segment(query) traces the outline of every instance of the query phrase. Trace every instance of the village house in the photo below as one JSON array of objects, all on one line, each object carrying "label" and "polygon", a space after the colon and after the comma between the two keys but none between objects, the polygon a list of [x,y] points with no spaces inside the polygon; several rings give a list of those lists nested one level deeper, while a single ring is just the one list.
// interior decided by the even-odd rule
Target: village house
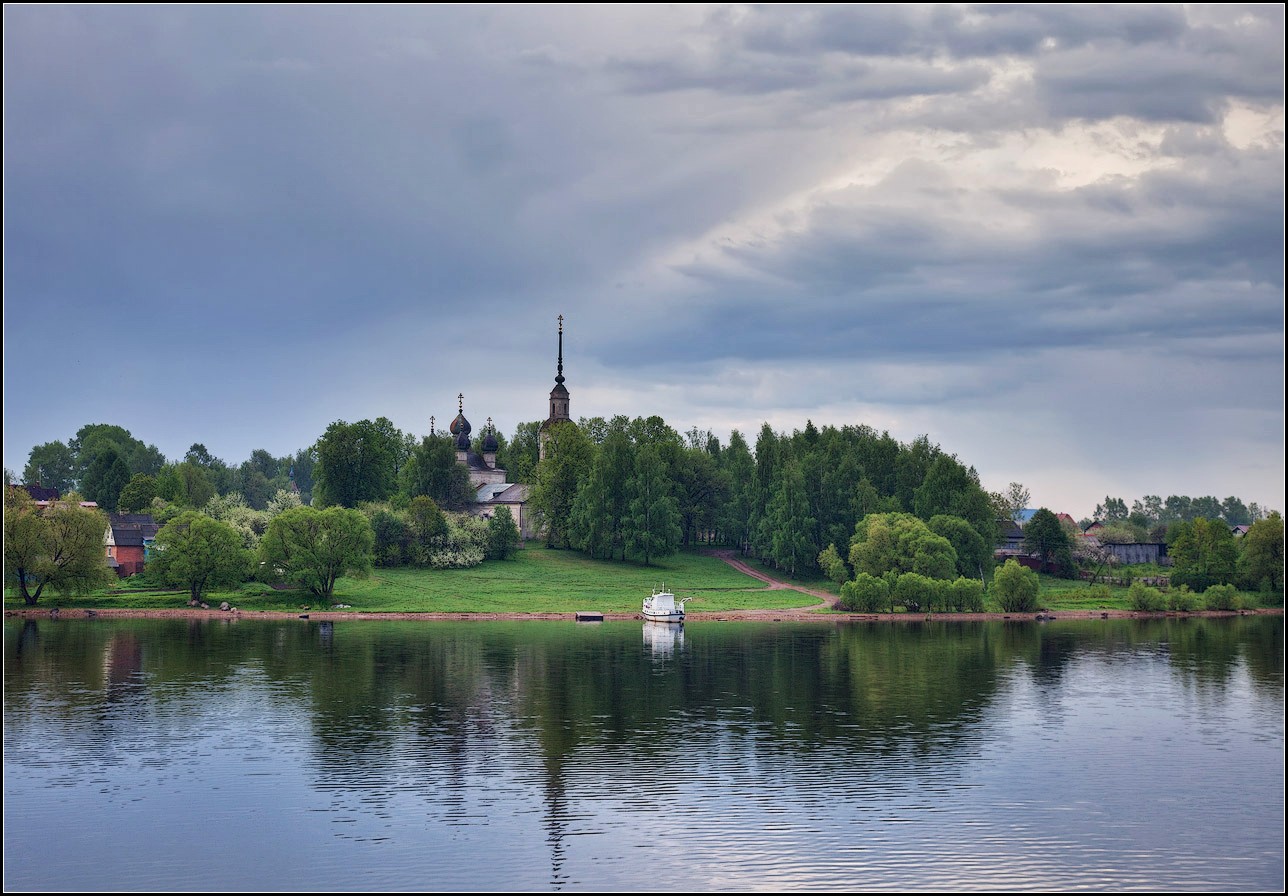
[{"label": "village house", "polygon": [[122,579],[142,572],[148,560],[159,527],[150,514],[122,514],[109,514],[109,523],[104,539],[108,564]]}]

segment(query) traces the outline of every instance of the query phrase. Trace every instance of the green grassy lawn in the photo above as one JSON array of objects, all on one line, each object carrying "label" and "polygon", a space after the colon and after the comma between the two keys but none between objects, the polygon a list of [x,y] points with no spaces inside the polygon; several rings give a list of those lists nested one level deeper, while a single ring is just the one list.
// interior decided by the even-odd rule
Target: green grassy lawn
[{"label": "green grassy lawn", "polygon": [[[816,598],[790,590],[769,590],[760,582],[738,572],[719,559],[689,551],[655,561],[650,565],[592,560],[579,553],[528,546],[509,561],[491,561],[466,570],[376,569],[366,578],[344,578],[338,581],[332,604],[348,604],[348,612],[507,613],[569,613],[588,610],[609,613],[634,613],[652,590],[664,586],[680,599],[691,598],[686,608],[693,611],[800,607],[818,603]],[[189,594],[178,591],[133,591],[120,587],[84,597],[42,596],[38,606],[44,608],[164,608],[185,606]],[[203,597],[213,607],[225,600],[242,610],[296,612],[305,609],[324,609],[319,599],[305,592],[279,591],[254,582],[234,591],[215,591]],[[20,596],[6,588],[5,609],[24,607]]]},{"label": "green grassy lawn", "polygon": [[[796,591],[766,588],[761,582],[741,574],[717,558],[691,550],[655,561],[652,565],[592,560],[577,552],[546,549],[532,544],[510,561],[491,561],[466,570],[378,569],[365,578],[341,578],[331,604],[347,604],[347,612],[394,613],[571,613],[578,611],[637,613],[642,600],[655,588],[666,587],[682,599],[689,598],[686,608],[694,612],[718,612],[745,609],[779,609],[814,606],[819,599]],[[169,590],[138,590],[124,582],[102,592],[82,597],[41,596],[38,608],[112,609],[160,609],[186,606],[188,592]],[[1086,582],[1040,575],[1039,607],[1050,610],[1067,611],[1130,610],[1126,587],[1108,586],[1109,597]],[[244,611],[295,612],[326,609],[316,597],[305,592],[279,591],[256,582],[235,590],[210,592],[203,598],[211,607],[226,601]],[[789,579],[795,584],[833,594],[840,592],[834,582],[816,577]],[[1282,597],[1269,603],[1252,594],[1244,594],[1245,606],[1284,606]],[[25,604],[14,590],[5,589],[4,608],[19,609]],[[748,559],[748,564],[775,578],[790,578]],[[997,603],[985,594],[985,610],[998,611]]]}]

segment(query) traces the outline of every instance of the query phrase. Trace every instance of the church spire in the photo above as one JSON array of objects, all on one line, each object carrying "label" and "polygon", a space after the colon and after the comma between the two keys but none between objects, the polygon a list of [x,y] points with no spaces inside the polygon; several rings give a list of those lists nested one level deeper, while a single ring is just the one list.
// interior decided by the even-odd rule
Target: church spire
[{"label": "church spire", "polygon": [[563,314],[558,315],[558,351],[557,374],[555,380],[556,384],[562,384],[565,380],[563,373],[562,346],[563,328]]},{"label": "church spire", "polygon": [[558,349],[557,372],[554,386],[549,395],[549,415],[540,428],[541,435],[539,457],[543,458],[545,454],[545,447],[549,430],[555,424],[571,420],[569,409],[569,393],[564,384],[565,380],[563,373],[563,317],[561,313],[558,317]]}]

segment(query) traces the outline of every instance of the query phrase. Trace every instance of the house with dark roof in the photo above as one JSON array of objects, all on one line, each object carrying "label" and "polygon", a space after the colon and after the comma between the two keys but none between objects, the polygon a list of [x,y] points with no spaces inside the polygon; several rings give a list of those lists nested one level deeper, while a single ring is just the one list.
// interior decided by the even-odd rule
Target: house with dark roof
[{"label": "house with dark roof", "polygon": [[150,514],[120,514],[109,514],[109,524],[104,538],[108,565],[122,578],[142,572],[149,558],[153,543],[159,527]]},{"label": "house with dark roof", "polygon": [[38,503],[42,502],[46,504],[60,499],[60,493],[58,489],[54,488],[45,487],[38,485],[11,485],[12,488],[22,488],[30,495],[32,499]]},{"label": "house with dark roof", "polygon": [[1024,533],[1022,527],[1014,520],[1010,518],[1002,518],[997,521],[999,533],[999,539],[996,549],[998,554],[1014,555],[1022,552]]},{"label": "house with dark roof", "polygon": [[[59,490],[54,488],[48,488],[37,485],[29,485],[12,483],[8,485],[11,490],[20,489],[26,491],[31,497],[36,505],[40,507],[48,507],[61,501],[61,494]],[[80,501],[78,506],[90,508],[98,508],[97,502],[92,501]]]}]

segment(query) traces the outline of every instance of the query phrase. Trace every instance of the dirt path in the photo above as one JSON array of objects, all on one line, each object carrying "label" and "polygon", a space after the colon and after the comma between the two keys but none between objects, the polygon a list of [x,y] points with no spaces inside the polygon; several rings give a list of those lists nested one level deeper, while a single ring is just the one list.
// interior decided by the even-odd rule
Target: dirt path
[{"label": "dirt path", "polygon": [[821,602],[814,606],[795,609],[801,612],[811,612],[821,609],[830,609],[837,596],[824,591],[816,590],[775,579],[764,573],[753,568],[738,558],[731,549],[710,550],[709,555],[717,557],[741,573],[766,583],[768,590],[792,590],[819,598]]}]

